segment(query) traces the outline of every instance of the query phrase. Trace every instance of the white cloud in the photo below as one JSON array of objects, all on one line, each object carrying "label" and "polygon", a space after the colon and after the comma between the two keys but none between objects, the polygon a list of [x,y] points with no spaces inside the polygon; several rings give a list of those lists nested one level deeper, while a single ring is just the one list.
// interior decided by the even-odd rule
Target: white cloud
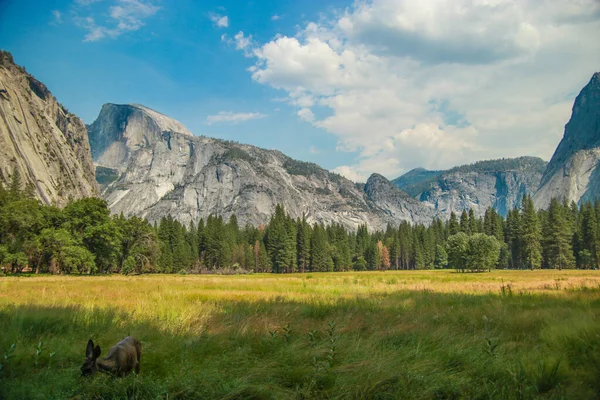
[{"label": "white cloud", "polygon": [[236,47],[236,49],[241,50],[246,50],[252,43],[252,35],[247,36],[243,35],[245,34],[241,31],[234,36]]},{"label": "white cloud", "polygon": [[265,118],[267,115],[259,113],[234,113],[230,111],[222,111],[217,114],[208,116],[206,119],[206,123],[209,125],[217,123],[230,123],[235,124],[246,121],[251,120]]},{"label": "white cloud", "polygon": [[281,19],[282,17],[279,15],[276,14],[272,16],[271,19],[272,21],[276,21]]},{"label": "white cloud", "polygon": [[252,35],[246,36],[243,31],[239,31],[238,33],[234,35],[233,39],[229,39],[226,35],[221,35],[221,40],[225,42],[230,45],[234,45],[236,49],[242,51],[246,57],[251,57],[255,54],[253,54],[255,43],[253,42]]},{"label": "white cloud", "polygon": [[[155,15],[161,8],[154,5],[148,0],[116,0],[108,9],[108,17],[99,22],[93,16],[82,17],[77,14],[75,21],[78,26],[88,31],[84,38],[84,41],[94,41],[106,38],[115,38],[127,32],[136,31],[145,25],[145,20]],[[79,0],[75,2],[84,6],[97,2],[97,0]]]},{"label": "white cloud", "polygon": [[217,14],[211,13],[209,16],[211,20],[217,27],[221,28],[225,28],[229,26],[229,21],[228,16],[224,16]]},{"label": "white cloud", "polygon": [[105,1],[103,0],[75,0],[75,3],[80,5],[87,6],[100,1]]},{"label": "white cloud", "polygon": [[54,21],[52,21],[56,24],[62,24],[63,20],[62,19],[62,13],[58,10],[52,10],[52,14],[54,18]]},{"label": "white cloud", "polygon": [[[245,46],[237,46],[247,56],[255,57],[255,64],[249,69],[255,81],[285,91],[288,102],[298,108],[298,117],[337,136],[339,151],[355,151],[359,153],[356,164],[339,167],[337,172],[356,179],[377,171],[391,178],[413,167],[445,168],[479,159],[518,156],[528,154],[549,158],[561,137],[563,126],[567,122],[574,97],[600,64],[600,42],[595,38],[600,30],[600,3],[595,0],[436,0],[375,0],[356,2],[352,7],[335,13],[331,18],[309,23],[295,36],[277,36],[271,41],[260,44],[240,32]],[[316,108],[325,108],[327,117],[315,118]]]},{"label": "white cloud", "polygon": [[312,111],[308,108],[301,108],[297,113],[297,114],[301,119],[305,121],[310,122],[314,121],[314,115]]},{"label": "white cloud", "polygon": [[320,153],[320,150],[314,146],[310,146],[309,149],[309,151],[310,153],[315,155]]},{"label": "white cloud", "polygon": [[367,178],[365,175],[362,175],[356,172],[356,171],[353,167],[344,165],[336,168],[332,171],[334,172],[341,175],[354,182],[366,182]]}]

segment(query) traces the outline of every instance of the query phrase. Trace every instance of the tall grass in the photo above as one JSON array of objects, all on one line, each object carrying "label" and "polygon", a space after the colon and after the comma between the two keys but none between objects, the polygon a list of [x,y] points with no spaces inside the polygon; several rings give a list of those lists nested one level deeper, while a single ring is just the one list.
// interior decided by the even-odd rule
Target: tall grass
[{"label": "tall grass", "polygon": [[[600,276],[592,271],[498,271],[487,274],[458,274],[446,271],[383,272],[297,275],[85,277],[0,277],[0,399],[112,398],[117,399],[296,399],[494,398],[600,398]],[[121,379],[99,374],[89,380],[78,376],[88,338],[92,338],[105,352],[125,335],[135,335],[144,343],[140,374]]]}]

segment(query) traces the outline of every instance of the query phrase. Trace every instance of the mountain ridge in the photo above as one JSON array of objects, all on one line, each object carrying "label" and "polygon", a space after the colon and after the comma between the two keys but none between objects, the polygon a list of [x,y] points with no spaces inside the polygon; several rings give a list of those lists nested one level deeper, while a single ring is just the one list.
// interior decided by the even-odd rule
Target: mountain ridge
[{"label": "mountain ridge", "polygon": [[[438,213],[398,190],[386,192],[387,198],[368,196],[360,185],[311,163],[296,160],[277,150],[269,150],[250,145],[201,136],[191,136],[170,130],[158,129],[151,116],[125,105],[108,104],[103,106],[98,118],[89,127],[90,142],[96,166],[118,170],[117,179],[105,185],[102,194],[113,212],[141,216],[153,221],[169,214],[186,224],[217,213],[227,217],[235,212],[240,223],[261,224],[268,220],[276,204],[282,204],[293,217],[306,216],[309,222],[338,223],[355,230],[362,223],[373,229],[382,229],[390,222],[408,221],[426,223]],[[378,202],[388,204],[392,209],[382,208]]]},{"label": "mountain ridge", "polygon": [[539,188],[534,197],[534,202],[537,208],[547,207],[553,197],[563,200],[579,202],[583,200],[591,200],[600,198],[600,171],[598,167],[600,159],[600,72],[596,72],[585,87],[581,89],[573,104],[571,117],[565,127],[564,134],[551,159],[545,171]]},{"label": "mountain ridge", "polygon": [[447,170],[435,171],[429,171],[421,168],[414,169],[391,181],[397,186],[415,198],[446,214],[453,212],[457,213],[473,208],[476,216],[483,216],[487,207],[494,207],[500,214],[505,216],[509,210],[519,205],[523,194],[534,194],[539,184],[542,173],[547,163],[539,157],[524,156],[516,158],[507,158],[478,161],[474,163],[456,166]]},{"label": "mountain ridge", "polygon": [[94,171],[86,129],[83,121],[60,104],[45,85],[30,74],[23,67],[16,64],[11,54],[0,49],[0,183],[8,184],[17,170],[24,184],[32,187],[35,197],[46,204],[64,206],[69,200],[98,195],[98,186],[95,180]]}]

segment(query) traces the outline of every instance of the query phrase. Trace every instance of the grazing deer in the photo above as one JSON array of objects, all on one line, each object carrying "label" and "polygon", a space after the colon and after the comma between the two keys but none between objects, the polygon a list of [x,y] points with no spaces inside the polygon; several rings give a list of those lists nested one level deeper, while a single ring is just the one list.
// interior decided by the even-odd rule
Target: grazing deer
[{"label": "grazing deer", "polygon": [[94,346],[93,340],[89,339],[86,349],[86,359],[81,369],[82,376],[87,376],[92,375],[98,370],[115,375],[123,377],[129,374],[133,370],[139,374],[141,351],[141,342],[133,336],[128,336],[112,347],[104,358],[97,360],[101,352],[100,346]]}]

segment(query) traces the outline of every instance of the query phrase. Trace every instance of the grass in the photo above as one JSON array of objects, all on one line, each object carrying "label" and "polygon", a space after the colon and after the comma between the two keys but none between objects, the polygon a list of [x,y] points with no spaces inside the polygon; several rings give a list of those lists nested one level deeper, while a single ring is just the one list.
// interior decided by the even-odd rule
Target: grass
[{"label": "grass", "polygon": [[[484,274],[459,274],[448,271],[383,272],[288,275],[200,276],[183,275],[114,276],[100,277],[77,276],[0,277],[0,399],[393,399],[400,398],[431,399],[471,398],[478,399],[567,399],[600,398],[600,274],[594,271],[496,271]],[[143,343],[141,374],[118,379],[100,374],[88,380],[78,376],[88,338],[92,338],[105,351],[126,335],[136,335]]]}]

